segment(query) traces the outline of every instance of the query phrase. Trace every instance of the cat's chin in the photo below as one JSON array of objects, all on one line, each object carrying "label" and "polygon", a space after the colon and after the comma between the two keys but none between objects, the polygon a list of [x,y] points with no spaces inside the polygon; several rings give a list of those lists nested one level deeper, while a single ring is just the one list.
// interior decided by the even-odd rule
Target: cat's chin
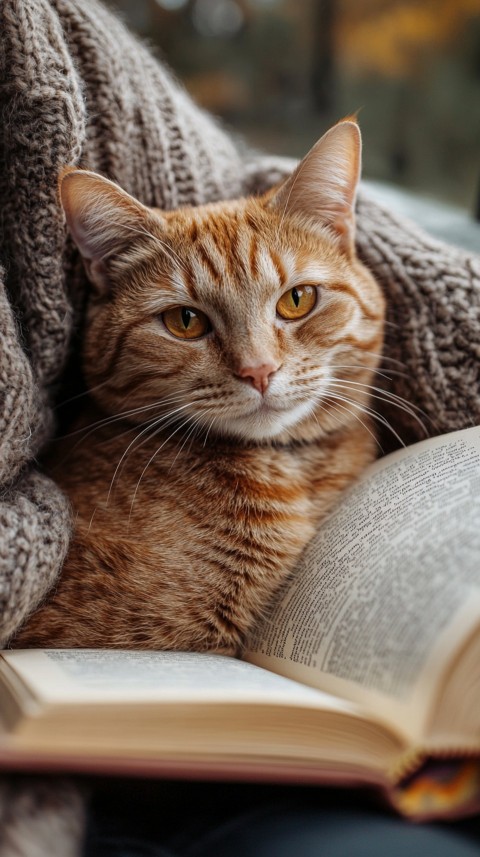
[{"label": "cat's chin", "polygon": [[312,414],[313,407],[311,402],[305,402],[289,408],[278,408],[264,402],[256,408],[243,416],[237,416],[233,419],[225,419],[220,428],[221,432],[239,439],[245,442],[266,442],[290,437],[294,437],[294,428],[299,425]]}]

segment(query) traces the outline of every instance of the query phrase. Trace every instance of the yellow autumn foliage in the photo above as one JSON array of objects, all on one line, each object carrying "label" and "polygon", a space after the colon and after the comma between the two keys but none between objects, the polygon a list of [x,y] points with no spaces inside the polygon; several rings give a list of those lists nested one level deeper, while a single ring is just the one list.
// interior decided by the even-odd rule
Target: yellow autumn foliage
[{"label": "yellow autumn foliage", "polygon": [[399,0],[368,0],[353,4],[351,0],[339,0],[337,19],[336,46],[343,63],[358,70],[395,77],[416,74],[432,51],[450,45],[459,39],[469,21],[476,17],[480,18],[480,0]]}]

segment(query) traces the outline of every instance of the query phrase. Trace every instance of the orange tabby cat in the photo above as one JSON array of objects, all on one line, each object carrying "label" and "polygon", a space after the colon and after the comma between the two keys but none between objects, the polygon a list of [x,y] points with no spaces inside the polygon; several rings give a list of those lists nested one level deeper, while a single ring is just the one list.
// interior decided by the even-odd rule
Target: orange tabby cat
[{"label": "orange tabby cat", "polygon": [[321,519],[374,455],[374,438],[364,408],[382,344],[384,305],[378,285],[356,257],[354,247],[354,201],[360,170],[361,138],[356,122],[345,120],[328,131],[283,185],[263,196],[167,212],[148,209],[111,182],[91,172],[69,168],[61,178],[60,193],[69,228],[81,252],[92,287],[85,334],[84,372],[91,395],[77,431],[62,445],[53,475],[70,497],[75,517],[74,536],[59,583],[17,636],[15,646],[141,647],[239,652],[250,629],[290,573]]}]

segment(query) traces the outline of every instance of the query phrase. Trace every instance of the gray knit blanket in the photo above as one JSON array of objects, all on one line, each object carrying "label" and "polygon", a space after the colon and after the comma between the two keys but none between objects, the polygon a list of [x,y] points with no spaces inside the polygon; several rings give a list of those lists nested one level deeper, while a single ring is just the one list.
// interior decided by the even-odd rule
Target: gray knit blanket
[{"label": "gray knit blanket", "polygon": [[[56,193],[58,171],[66,164],[81,164],[105,174],[148,205],[167,209],[258,192],[277,182],[290,167],[283,160],[246,153],[208,116],[196,107],[166,69],[97,0],[1,0],[0,11],[0,644],[4,644],[55,582],[68,546],[70,523],[68,505],[55,484],[37,469],[34,459],[55,430],[53,407],[60,386],[68,387],[72,351],[78,339],[88,285],[77,253],[67,236]],[[384,371],[394,368],[387,388],[422,409],[428,433],[436,434],[480,423],[480,258],[431,239],[412,224],[398,219],[361,193],[358,205],[358,251],[383,286],[389,307]],[[77,853],[79,818],[75,802],[45,796],[45,786],[5,783],[0,791],[0,857],[44,855],[63,857]],[[422,427],[406,412],[378,400],[378,410],[407,444],[424,437]],[[55,835],[46,833],[45,819],[54,807],[58,823]]]}]

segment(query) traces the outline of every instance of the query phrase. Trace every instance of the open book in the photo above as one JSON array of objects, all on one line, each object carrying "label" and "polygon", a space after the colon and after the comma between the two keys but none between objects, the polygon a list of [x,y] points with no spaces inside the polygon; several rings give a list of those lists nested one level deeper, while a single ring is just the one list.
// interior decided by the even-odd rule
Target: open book
[{"label": "open book", "polygon": [[381,787],[387,799],[402,812],[419,818],[462,814],[480,807],[480,426],[423,442],[389,456],[371,466],[324,522],[287,586],[253,637],[243,661],[213,655],[85,650],[5,651],[0,655],[0,766],[11,769],[88,771],[307,782],[367,784]]}]

